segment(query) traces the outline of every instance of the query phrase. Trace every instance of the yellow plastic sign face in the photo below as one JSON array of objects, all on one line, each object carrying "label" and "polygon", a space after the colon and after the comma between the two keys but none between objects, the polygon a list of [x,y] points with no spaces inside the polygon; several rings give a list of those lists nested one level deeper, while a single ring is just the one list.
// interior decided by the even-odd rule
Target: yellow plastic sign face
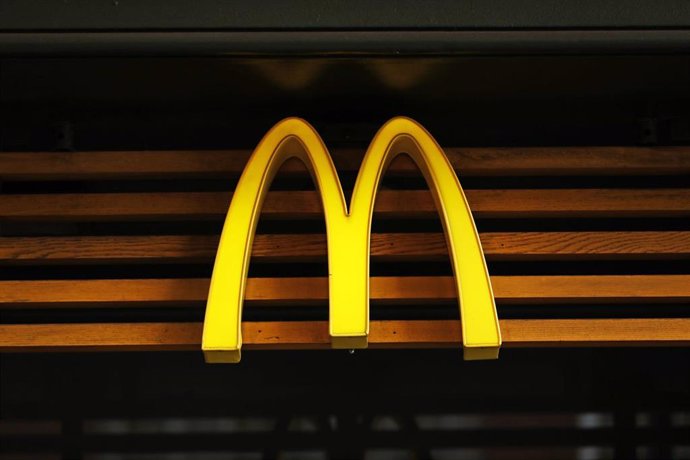
[{"label": "yellow plastic sign face", "polygon": [[392,160],[401,153],[407,153],[420,168],[432,193],[443,224],[457,286],[465,359],[496,359],[501,342],[500,330],[491,286],[481,245],[470,210],[456,174],[443,151],[429,133],[419,124],[408,118],[396,117],[385,124],[374,137],[365,156],[355,184],[349,209],[332,159],[321,138],[312,126],[302,119],[288,118],[275,125],[263,138],[249,159],[234,193],[221,236],[211,282],[205,317],[202,346],[207,362],[239,362],[242,342],[241,321],[246,282],[253,240],[262,205],[274,176],[284,161],[292,157],[300,158],[310,170],[321,197],[326,220],[329,276],[329,327],[333,348],[366,348],[369,329],[369,272],[371,224],[377,189],[384,172]]}]

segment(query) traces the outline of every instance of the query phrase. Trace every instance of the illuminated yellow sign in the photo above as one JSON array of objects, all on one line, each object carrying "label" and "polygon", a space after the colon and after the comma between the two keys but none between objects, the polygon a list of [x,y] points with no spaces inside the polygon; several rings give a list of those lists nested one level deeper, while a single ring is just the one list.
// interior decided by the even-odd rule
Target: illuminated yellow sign
[{"label": "illuminated yellow sign", "polygon": [[491,285],[481,245],[470,210],[455,171],[442,150],[430,134],[419,124],[408,118],[396,117],[385,124],[374,137],[363,160],[348,209],[338,175],[330,155],[321,138],[312,126],[302,119],[288,118],[275,125],[263,138],[249,159],[234,193],[225,222],[215,262],[205,316],[202,346],[207,362],[239,362],[242,342],[241,321],[246,282],[253,240],[260,212],[269,187],[276,173],[285,160],[292,157],[300,158],[310,170],[321,196],[326,221],[329,277],[329,324],[332,346],[336,348],[366,348],[369,329],[369,270],[371,225],[376,193],[382,176],[391,161],[402,152],[409,155],[420,168],[432,193],[443,224],[457,285],[465,359],[494,359],[502,342]]}]

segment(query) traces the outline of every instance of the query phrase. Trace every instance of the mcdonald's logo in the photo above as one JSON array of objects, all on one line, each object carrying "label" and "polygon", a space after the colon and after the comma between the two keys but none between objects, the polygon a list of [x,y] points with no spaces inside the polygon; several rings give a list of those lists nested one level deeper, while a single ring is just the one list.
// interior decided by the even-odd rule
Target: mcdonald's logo
[{"label": "mcdonald's logo", "polygon": [[329,280],[329,330],[333,348],[366,348],[369,329],[369,272],[371,223],[378,185],[389,163],[400,153],[408,154],[420,168],[432,193],[444,227],[457,287],[465,359],[496,359],[502,342],[491,284],[476,227],[457,175],[440,146],[420,124],[408,118],[397,117],[387,122],[375,135],[366,153],[356,180],[349,209],[346,202],[339,178],[331,157],[321,138],[311,125],[302,119],[288,118],[277,123],[262,139],[249,159],[234,193],[224,225],[216,257],[205,314],[202,347],[207,362],[239,362],[242,342],[241,331],[242,309],[252,244],[262,205],[273,178],[284,161],[292,157],[300,158],[311,172],[321,197],[326,220]]}]

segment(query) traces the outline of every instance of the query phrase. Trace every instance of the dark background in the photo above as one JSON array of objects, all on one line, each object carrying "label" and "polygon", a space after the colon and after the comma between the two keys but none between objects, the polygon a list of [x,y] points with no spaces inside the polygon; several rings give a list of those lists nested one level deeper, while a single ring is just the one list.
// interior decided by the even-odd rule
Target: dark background
[{"label": "dark background", "polygon": [[[381,124],[393,115],[406,114],[425,124],[443,146],[688,145],[690,140],[690,8],[688,2],[608,1],[311,2],[165,2],[0,1],[0,151],[252,148],[269,127],[284,116],[302,116],[314,124],[329,146],[365,147]],[[246,352],[239,366],[207,366],[199,353],[10,354],[0,356],[0,458],[50,458],[412,458],[690,458],[690,352],[686,349],[649,349],[502,350],[498,362],[463,362],[458,350],[406,350]],[[492,265],[491,272],[578,273],[689,273],[688,260],[670,262]],[[687,186],[688,177],[600,178],[462,180],[465,187],[566,187]],[[229,186],[189,181],[165,184],[133,181],[126,183],[42,183],[0,184],[4,193],[215,189]],[[478,222],[480,229],[578,228],[689,229],[687,220],[648,221],[619,219],[584,222]],[[3,322],[162,320],[157,312],[83,311],[78,319],[65,312],[2,312]],[[688,305],[642,306],[623,311],[601,308],[585,310],[510,309],[516,317],[593,316],[688,316]],[[151,276],[130,267],[94,267],[83,273],[68,267],[0,268],[3,279],[110,276]],[[106,225],[0,227],[0,235],[45,234],[156,233],[158,226]],[[149,267],[159,276],[205,276],[209,266]],[[178,224],[169,231],[215,233],[219,224]],[[165,320],[198,320],[199,312],[180,309]],[[451,307],[430,313],[446,318]],[[323,266],[299,268],[319,272]]]}]

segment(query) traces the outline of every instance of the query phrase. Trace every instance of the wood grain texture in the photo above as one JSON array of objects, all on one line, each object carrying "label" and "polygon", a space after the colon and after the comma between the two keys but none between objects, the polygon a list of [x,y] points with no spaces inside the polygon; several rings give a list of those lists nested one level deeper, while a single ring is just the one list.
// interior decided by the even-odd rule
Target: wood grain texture
[{"label": "wood grain texture", "polygon": [[[169,263],[212,262],[217,250],[219,236],[193,235],[153,235],[149,236],[84,236],[62,237],[0,237],[0,264],[71,264],[94,263]],[[690,231],[653,231],[627,232],[614,231],[610,232],[493,232],[479,234],[487,260],[573,260],[634,259],[674,259],[690,257]],[[371,237],[371,256],[374,261],[429,261],[448,260],[448,253],[444,235],[439,233],[373,233]],[[326,236],[322,234],[260,234],[255,237],[252,252],[252,261],[259,262],[325,261],[327,256]]]},{"label": "wood grain texture", "polygon": [[[207,300],[209,279],[139,279],[117,280],[56,280],[0,281],[0,308],[127,306],[182,306],[201,305]],[[496,301],[501,304],[597,303],[684,302],[690,301],[690,275],[580,275],[576,276],[491,276]],[[406,303],[423,304],[455,301],[457,297],[453,278],[449,276],[407,276],[403,277],[371,277],[370,298],[376,302],[402,304]],[[306,277],[302,278],[248,278],[245,298],[249,305],[272,305],[285,306],[294,304],[305,305],[328,302],[328,278]]]},{"label": "wood grain texture", "polygon": [[[132,351],[198,350],[201,357],[200,347],[202,323],[91,323],[76,324],[0,325],[0,352],[61,351]],[[576,347],[623,346],[690,346],[690,319],[589,319],[529,320],[500,320],[504,347]],[[452,320],[418,321],[372,321],[369,342],[371,348],[388,348],[461,347],[461,322]],[[329,348],[328,324],[324,321],[310,322],[246,322],[242,324],[244,349],[290,349]]]},{"label": "wood grain texture", "polygon": [[[213,151],[0,153],[0,181],[234,178],[242,172],[250,152],[246,151]],[[446,148],[447,155],[460,176],[690,175],[690,147],[550,147],[546,148]],[[683,189],[473,189],[466,192],[475,218],[646,218],[690,216],[690,187]],[[221,220],[226,215],[232,192],[152,193],[121,193],[0,195],[0,222]],[[210,263],[216,253],[218,237],[195,235],[0,237],[0,265],[27,264]],[[0,280],[0,309],[66,308],[187,307],[202,309],[208,294],[208,279]],[[681,259],[690,257],[690,232],[686,231],[618,232],[508,232],[480,234],[488,260],[542,260]],[[582,275],[574,276],[492,276],[496,301],[503,306],[564,304],[615,305],[678,303],[690,302],[690,275]],[[201,323],[87,323],[83,324],[0,324],[0,351],[200,350]],[[666,345],[690,345],[690,319],[501,319],[501,328],[506,347]],[[461,347],[460,321],[394,321],[372,321],[371,347]],[[373,277],[371,281],[371,298],[377,304],[453,304],[457,297],[452,276]],[[324,308],[328,300],[327,277],[302,278],[250,278],[246,300],[250,307],[307,305]],[[330,348],[327,322],[244,322],[244,340],[247,349]],[[372,260],[413,261],[449,260],[444,237],[441,233],[372,235]],[[325,235],[257,235],[251,256],[258,262],[325,261],[326,255]],[[428,190],[383,190],[377,195],[376,218],[436,218],[436,210]],[[319,195],[309,191],[270,191],[262,216],[275,219],[324,219]],[[333,155],[338,171],[349,174],[359,169],[363,151],[337,150]],[[391,174],[401,176],[419,174],[411,159],[402,156],[391,165]],[[280,171],[288,177],[305,176],[306,168],[297,161],[288,161]]]},{"label": "wood grain texture", "polygon": [[[0,153],[0,180],[46,180],[187,177],[225,177],[239,174],[243,169],[250,154],[250,150],[196,151],[131,151],[109,152],[16,152]],[[549,147],[471,148],[445,147],[445,152],[454,167],[464,176],[513,175],[565,175],[682,174],[690,173],[690,147]],[[355,171],[359,169],[364,150],[333,150],[332,156],[339,171]],[[397,175],[416,171],[416,167],[408,157],[401,157],[391,164],[390,172]],[[305,167],[295,161],[287,163],[280,174],[305,174]]]},{"label": "wood grain texture", "polygon": [[[546,189],[524,190],[507,189],[503,190],[467,190],[466,195],[475,218],[611,217],[675,217],[690,216],[690,189]],[[231,192],[195,192],[187,193],[172,192],[168,193],[132,193],[0,195],[0,221],[21,220],[45,221],[112,220],[178,220],[219,219],[227,213],[231,196]],[[376,197],[375,214],[379,217],[429,218],[438,215],[431,194],[426,190],[398,191],[382,190]],[[324,218],[319,195],[311,191],[269,192],[262,211],[262,217],[280,219],[295,219]]]}]

